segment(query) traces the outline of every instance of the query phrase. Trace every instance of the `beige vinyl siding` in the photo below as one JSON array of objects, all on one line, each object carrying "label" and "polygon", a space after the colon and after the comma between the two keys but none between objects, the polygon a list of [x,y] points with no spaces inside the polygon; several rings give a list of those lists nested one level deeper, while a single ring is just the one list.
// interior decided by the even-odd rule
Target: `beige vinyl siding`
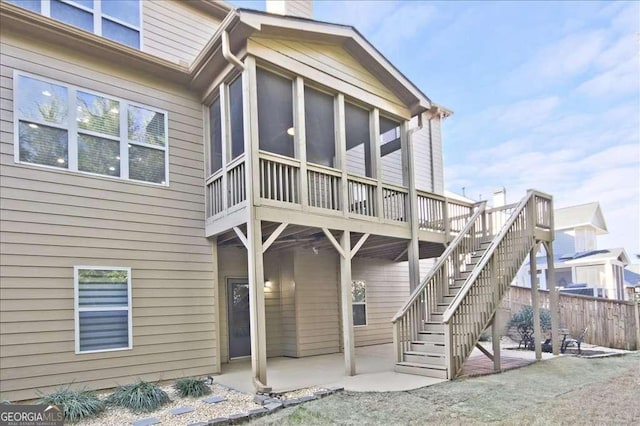
[{"label": "beige vinyl siding", "polygon": [[[203,233],[204,211],[202,124],[202,109],[198,98],[185,90],[151,76],[134,75],[113,64],[92,60],[41,40],[32,41],[3,32],[0,72],[0,162],[1,166],[0,285],[0,387],[1,399],[19,400],[36,397],[36,390],[47,391],[61,383],[93,389],[111,387],[140,378],[154,380],[215,373],[216,363],[216,300],[211,248]],[[13,125],[13,70],[18,70],[167,111],[169,134],[169,188],[15,163]],[[131,267],[132,281],[133,350],[75,355],[73,271],[74,265]]]},{"label": "beige vinyl siding", "polygon": [[272,251],[264,254],[264,280],[270,282],[270,287],[264,287],[265,311],[267,357],[274,357],[282,355],[281,333],[281,294],[280,273],[279,254]]},{"label": "beige vinyl siding", "polygon": [[310,250],[298,249],[294,255],[294,267],[298,353],[300,357],[323,354],[339,352],[339,325],[338,270],[337,254],[331,253],[321,253],[316,255]]},{"label": "beige vinyl siding", "polygon": [[417,131],[413,135],[414,169],[417,189],[442,194],[444,193],[443,161],[441,131],[441,118],[434,118],[425,122],[423,128]]},{"label": "beige vinyl siding", "polygon": [[295,300],[296,296],[296,288],[294,280],[293,253],[289,250],[288,252],[279,253],[280,276],[280,313],[281,335],[281,354],[285,356],[298,357],[296,310]]},{"label": "beige vinyl siding", "polygon": [[185,1],[164,0],[160,1],[143,1],[142,27],[143,31],[143,51],[183,65],[190,65],[195,58],[214,34],[221,21],[191,6]]},{"label": "beige vinyl siding", "polygon": [[394,262],[382,259],[354,258],[352,265],[352,279],[357,280],[364,280],[366,284],[366,305],[367,325],[354,327],[355,345],[362,346],[388,343],[393,341],[391,319],[402,306],[409,296],[409,268],[406,262]]}]

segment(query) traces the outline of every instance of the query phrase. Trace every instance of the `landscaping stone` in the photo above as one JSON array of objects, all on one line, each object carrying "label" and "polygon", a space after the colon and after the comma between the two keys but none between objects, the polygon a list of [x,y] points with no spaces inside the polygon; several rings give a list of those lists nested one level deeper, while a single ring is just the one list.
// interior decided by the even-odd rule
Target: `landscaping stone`
[{"label": "landscaping stone", "polygon": [[303,396],[297,399],[301,402],[299,403],[302,403],[318,399],[317,396],[313,395],[308,395],[310,396]]},{"label": "landscaping stone", "polygon": [[237,413],[230,416],[229,415],[229,420],[234,424],[243,422],[244,421],[249,419],[249,413],[245,412],[246,413]]},{"label": "landscaping stone", "polygon": [[334,392],[327,390],[321,390],[323,391],[318,391],[313,394],[319,398],[321,398],[332,394]]},{"label": "landscaping stone", "polygon": [[282,402],[278,401],[279,402],[274,402],[266,404],[264,407],[266,409],[270,412],[272,412],[282,407]]},{"label": "landscaping stone", "polygon": [[182,406],[184,407],[180,407],[170,410],[170,413],[175,416],[188,413],[194,411],[194,408],[187,406]]},{"label": "landscaping stone", "polygon": [[226,424],[230,421],[230,419],[226,417],[220,417],[209,420],[207,423],[207,426],[219,425]]},{"label": "landscaping stone", "polygon": [[160,424],[160,420],[154,417],[149,417],[151,418],[145,418],[132,422],[132,426],[147,426],[156,424]]},{"label": "landscaping stone", "polygon": [[333,392],[337,392],[345,390],[344,389],[344,387],[340,386],[332,386],[334,387],[330,387],[327,389]]},{"label": "landscaping stone", "polygon": [[296,398],[292,399],[288,399],[283,402],[284,407],[289,407],[297,405],[301,403],[300,399]]},{"label": "landscaping stone", "polygon": [[248,414],[253,417],[254,416],[259,416],[269,412],[266,408],[262,407],[254,409],[250,410],[249,410]]},{"label": "landscaping stone", "polygon": [[206,422],[193,422],[195,423],[190,423],[186,425],[188,426],[208,426],[208,423]]},{"label": "landscaping stone", "polygon": [[266,400],[265,400],[263,404],[265,406],[269,404],[278,403],[282,404],[282,400],[278,398],[270,398]]},{"label": "landscaping stone", "polygon": [[257,404],[264,405],[267,400],[272,399],[267,395],[256,395],[254,398],[254,402]]},{"label": "landscaping stone", "polygon": [[224,397],[214,396],[210,396],[212,397],[204,398],[202,401],[209,404],[213,403],[217,403],[222,402],[226,400]]}]

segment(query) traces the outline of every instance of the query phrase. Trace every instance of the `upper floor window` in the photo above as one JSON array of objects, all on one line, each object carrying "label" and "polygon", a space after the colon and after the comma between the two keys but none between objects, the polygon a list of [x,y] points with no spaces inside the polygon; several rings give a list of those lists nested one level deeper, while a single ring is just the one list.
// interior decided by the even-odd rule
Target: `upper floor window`
[{"label": "upper floor window", "polygon": [[259,68],[256,75],[257,87],[259,144],[260,149],[270,152],[290,157],[295,157],[294,140],[293,107],[293,86],[291,80]]},{"label": "upper floor window", "polygon": [[167,184],[167,114],[148,107],[134,104],[128,101],[51,81],[15,73],[15,113],[16,161],[101,175],[161,184]]},{"label": "upper floor window", "polygon": [[141,45],[141,0],[4,0],[30,10],[77,27],[123,44],[139,49]]}]

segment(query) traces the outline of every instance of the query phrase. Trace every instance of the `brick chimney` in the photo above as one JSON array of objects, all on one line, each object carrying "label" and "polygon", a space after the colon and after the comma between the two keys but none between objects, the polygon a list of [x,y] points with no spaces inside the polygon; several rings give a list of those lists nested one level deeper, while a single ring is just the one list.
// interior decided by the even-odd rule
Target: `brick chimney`
[{"label": "brick chimney", "polygon": [[313,19],[313,0],[266,0],[266,12],[276,14],[287,16],[301,17],[302,18]]}]

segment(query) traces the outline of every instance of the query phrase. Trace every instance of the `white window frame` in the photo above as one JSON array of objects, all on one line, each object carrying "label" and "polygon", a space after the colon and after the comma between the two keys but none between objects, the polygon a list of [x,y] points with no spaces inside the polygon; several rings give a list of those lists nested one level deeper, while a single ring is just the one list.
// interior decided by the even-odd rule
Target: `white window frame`
[{"label": "white window frame", "polygon": [[357,325],[353,325],[354,328],[362,327],[366,327],[368,324],[368,317],[367,294],[367,284],[366,280],[360,280],[362,279],[355,280],[355,279],[351,281],[360,281],[364,283],[365,295],[365,301],[363,302],[354,302],[353,299],[353,288],[352,291],[352,322],[353,320],[353,306],[360,305],[366,306],[365,307],[365,323],[363,324]]},{"label": "white window frame", "polygon": [[[75,343],[75,354],[82,354],[131,350],[133,346],[132,319],[131,269],[130,267],[98,266],[74,266],[74,321]],[[128,310],[128,347],[118,348],[103,349],[84,351],[80,351],[80,329],[79,316],[80,312],[113,311],[121,311]],[[127,287],[128,307],[79,307],[79,270],[94,270],[127,271]]]},{"label": "white window frame", "polygon": [[[92,176],[158,186],[169,187],[169,146],[168,123],[168,112],[154,107],[129,101],[125,99],[72,85],[38,75],[17,70],[13,71],[13,79],[14,155],[15,163],[44,168],[52,170],[72,172]],[[22,120],[45,126],[65,130],[68,136],[68,167],[64,168],[28,162],[20,160],[19,123],[21,119],[18,109],[19,77],[26,77],[53,84],[66,88],[69,105],[67,119],[68,123],[64,125],[31,119]],[[78,129],[76,122],[76,103],[78,91],[92,95],[103,97],[119,102],[120,114],[120,133],[117,138],[120,144],[120,176],[112,176],[84,171],[78,169],[78,137],[80,133],[116,141],[116,137],[94,132],[90,130]],[[164,120],[165,145],[161,146],[130,140],[128,135],[127,116],[129,106],[136,107],[163,114]],[[165,153],[164,160],[165,178],[163,183],[159,183],[133,179],[129,178],[129,144],[155,149]]]},{"label": "white window frame", "polygon": [[[92,33],[102,37],[102,18],[106,19],[130,29],[138,32],[139,36],[139,45],[138,50],[143,50],[143,0],[138,0],[139,14],[139,21],[138,25],[133,25],[111,16],[102,13],[102,0],[93,0],[93,8],[91,9],[72,0],[57,0],[61,2],[78,9],[92,14],[93,18],[93,31]],[[68,25],[73,25],[51,17],[51,0],[40,0],[40,14]],[[114,42],[136,49],[135,47],[131,46],[109,39]]]}]

